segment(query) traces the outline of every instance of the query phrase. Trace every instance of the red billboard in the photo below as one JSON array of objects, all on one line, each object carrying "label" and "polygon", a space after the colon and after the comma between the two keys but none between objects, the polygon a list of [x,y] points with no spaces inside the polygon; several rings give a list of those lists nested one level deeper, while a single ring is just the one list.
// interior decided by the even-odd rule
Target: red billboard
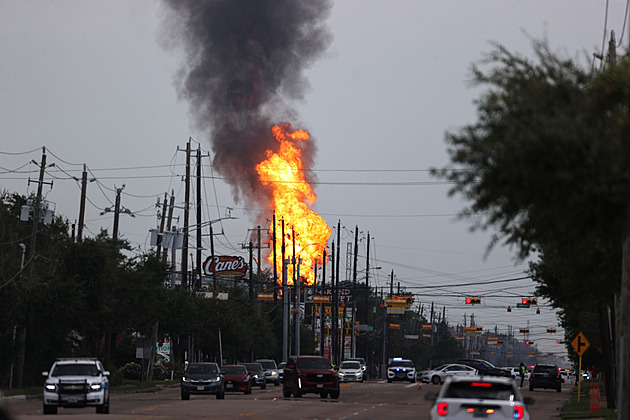
[{"label": "red billboard", "polygon": [[248,266],[243,257],[237,256],[215,256],[213,261],[212,257],[208,257],[203,263],[202,268],[205,275],[210,276],[214,274],[218,277],[237,278],[244,277],[247,271]]}]

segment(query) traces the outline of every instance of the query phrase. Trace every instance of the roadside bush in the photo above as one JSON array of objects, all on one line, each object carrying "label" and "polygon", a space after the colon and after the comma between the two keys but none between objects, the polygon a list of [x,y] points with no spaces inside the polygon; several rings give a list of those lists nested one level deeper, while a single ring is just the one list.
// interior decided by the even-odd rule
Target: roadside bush
[{"label": "roadside bush", "polygon": [[130,379],[139,380],[141,376],[141,367],[139,363],[133,362],[128,362],[120,368],[120,372],[121,372],[124,379]]},{"label": "roadside bush", "polygon": [[159,363],[155,363],[153,367],[153,379],[156,380],[163,380],[170,379],[170,372],[169,368],[165,364]]}]

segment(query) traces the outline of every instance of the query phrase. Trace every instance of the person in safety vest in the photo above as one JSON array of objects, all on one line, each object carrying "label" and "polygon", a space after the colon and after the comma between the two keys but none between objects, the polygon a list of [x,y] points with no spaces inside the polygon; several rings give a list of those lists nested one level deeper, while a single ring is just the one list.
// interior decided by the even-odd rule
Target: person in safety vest
[{"label": "person in safety vest", "polygon": [[521,362],[519,367],[520,381],[520,386],[522,389],[526,370],[526,368],[523,362]]}]

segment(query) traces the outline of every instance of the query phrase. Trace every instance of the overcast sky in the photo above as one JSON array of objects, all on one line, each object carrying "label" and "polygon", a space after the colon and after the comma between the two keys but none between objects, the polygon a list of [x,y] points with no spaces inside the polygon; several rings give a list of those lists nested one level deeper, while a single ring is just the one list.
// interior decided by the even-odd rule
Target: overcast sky
[{"label": "overcast sky", "polygon": [[[546,328],[558,326],[555,313],[542,299],[538,316],[534,309],[506,311],[508,304],[514,307],[521,296],[531,296],[536,285],[525,277],[526,264],[515,261],[513,251],[499,247],[484,258],[491,233],[470,233],[468,223],[454,218],[466,203],[447,196],[448,186],[429,176],[428,169],[448,164],[444,134],[476,119],[473,101],[481,92],[468,85],[470,65],[491,49],[489,41],[498,41],[512,51],[531,56],[531,38],[547,38],[552,49],[590,65],[592,52],[601,52],[605,28],[621,37],[625,2],[612,0],[607,15],[605,2],[592,0],[468,1],[393,1],[347,0],[335,2],[328,24],[334,40],[326,52],[305,74],[311,84],[304,101],[291,104],[300,113],[292,125],[309,130],[318,148],[314,169],[319,181],[314,186],[318,199],[313,207],[334,229],[341,220],[343,274],[346,244],[352,242],[355,225],[362,233],[359,268],[365,268],[366,233],[372,235],[371,266],[382,268],[371,272],[378,286],[388,286],[392,269],[397,283],[418,296],[426,311],[433,301],[440,311],[444,305],[451,324],[470,322],[471,313],[486,330],[530,327],[540,349],[553,353],[565,350],[555,343],[563,334],[545,334]],[[37,178],[42,146],[46,146],[48,163],[56,164],[47,170],[45,195],[60,214],[72,221],[78,219],[80,186],[72,177],[80,178],[84,163],[90,169],[86,218],[87,237],[113,226],[113,213],[99,214],[114,203],[115,189],[124,186],[121,204],[137,216],[120,215],[120,234],[141,250],[149,249],[149,229],[158,226],[156,199],[173,190],[178,204],[183,205],[184,147],[189,138],[207,154],[210,148],[206,133],[195,131],[187,102],[179,99],[173,81],[183,59],[182,50],[163,48],[170,42],[161,25],[166,9],[159,1],[143,0],[77,1],[0,1],[0,187],[23,195],[36,191],[36,184],[27,181]],[[225,216],[227,206],[238,219],[215,224],[217,253],[247,256],[241,245],[254,225],[242,203],[234,202],[230,189],[220,178],[204,181],[204,217],[214,219]],[[481,295],[483,304],[472,308],[463,304],[465,295]],[[204,160],[204,174],[213,175],[209,159]],[[627,50],[626,32],[619,51]],[[508,282],[474,285],[504,279]]]}]

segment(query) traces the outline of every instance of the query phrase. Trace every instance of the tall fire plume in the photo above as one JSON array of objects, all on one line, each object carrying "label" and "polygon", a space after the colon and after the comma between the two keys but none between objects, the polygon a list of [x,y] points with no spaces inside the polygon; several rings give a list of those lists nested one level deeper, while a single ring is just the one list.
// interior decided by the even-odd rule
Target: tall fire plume
[{"label": "tall fire plume", "polygon": [[[315,144],[305,130],[293,130],[288,122],[297,120],[297,113],[291,103],[303,99],[309,84],[303,73],[326,50],[332,39],[325,23],[333,4],[328,0],[165,0],[168,12],[165,16],[161,41],[166,48],[184,47],[185,59],[175,82],[180,97],[188,101],[195,127],[208,135],[213,153],[213,167],[231,186],[235,201],[244,202],[249,211],[256,224],[266,224],[274,211],[279,225],[269,227],[277,233],[277,243],[281,244],[279,221],[283,219],[285,226],[286,259],[292,257],[294,238],[296,253],[303,260],[299,276],[310,285],[314,280],[312,264],[321,257],[331,231],[323,219],[310,209],[316,198],[311,186],[315,180],[311,171],[316,151]],[[293,278],[291,266],[288,277],[290,284]],[[276,266],[281,268],[281,262],[275,261]]]}]

